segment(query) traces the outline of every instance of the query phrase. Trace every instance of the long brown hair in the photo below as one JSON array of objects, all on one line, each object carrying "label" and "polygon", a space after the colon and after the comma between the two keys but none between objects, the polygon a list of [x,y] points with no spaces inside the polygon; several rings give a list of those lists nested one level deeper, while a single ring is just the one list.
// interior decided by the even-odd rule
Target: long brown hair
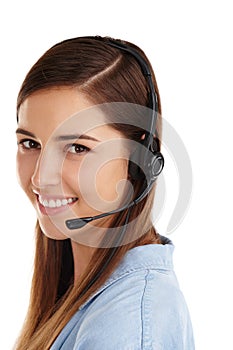
[{"label": "long brown hair", "polygon": [[[71,244],[69,239],[61,241],[50,239],[44,235],[38,223],[36,227],[36,249],[29,307],[21,333],[15,346],[15,350],[45,350],[49,349],[65,325],[80,307],[106,280],[117,266],[128,250],[139,245],[154,243],[160,243],[155,229],[152,224],[151,216],[156,184],[150,192],[137,206],[131,208],[130,221],[140,215],[140,224],[135,225],[133,230],[126,230],[125,236],[130,235],[136,238],[128,243],[120,245],[108,266],[97,280],[86,292],[82,293],[105,263],[113,248],[97,248],[86,270],[86,274],[78,285],[74,285],[74,271]],[[148,106],[148,88],[146,80],[137,61],[133,56],[107,44],[108,37],[98,40],[84,37],[66,40],[52,47],[36,62],[27,75],[20,89],[17,102],[17,112],[26,98],[36,91],[62,86],[66,86],[76,88],[83,93],[95,104],[114,102],[127,102],[144,106]],[[150,63],[142,50],[131,43],[123,41],[128,45],[137,50],[147,63],[151,70],[153,77],[153,81],[158,98],[159,111],[157,125],[157,137],[155,141],[160,151],[161,125],[161,107],[158,89],[154,74]],[[119,130],[128,138],[139,142],[143,132],[133,125],[116,124],[112,126]],[[116,228],[123,225],[128,211],[125,211],[115,215],[113,223]],[[143,183],[139,180],[134,183],[135,195],[139,194]],[[142,236],[141,232],[145,232]]]}]

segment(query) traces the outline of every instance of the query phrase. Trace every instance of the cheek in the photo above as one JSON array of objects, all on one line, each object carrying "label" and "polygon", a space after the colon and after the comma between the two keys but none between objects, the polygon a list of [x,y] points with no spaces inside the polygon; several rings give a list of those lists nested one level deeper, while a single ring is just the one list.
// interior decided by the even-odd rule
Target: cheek
[{"label": "cheek", "polygon": [[78,180],[79,166],[80,168],[79,162],[70,162],[69,160],[65,160],[62,165],[61,169],[60,170],[61,177],[60,179],[61,181],[64,194],[66,194],[67,192],[67,187],[68,189],[68,193],[70,190],[73,192],[69,194],[74,194],[78,192],[78,188],[79,188],[78,184]]},{"label": "cheek", "polygon": [[96,189],[99,195],[105,200],[110,201],[117,200],[118,198],[123,196],[124,190],[127,182],[128,172],[128,161],[120,159],[116,159],[109,162],[99,169],[96,178]]},{"label": "cheek", "polygon": [[[90,208],[96,211],[108,211],[117,207],[128,189],[129,181],[127,181],[128,177],[128,161],[125,159],[115,159],[106,163],[97,170],[93,162],[88,162],[87,164],[64,162],[62,172],[62,185],[64,193],[70,193],[77,196],[79,199],[78,206],[80,210]],[[90,214],[89,211],[83,216]]]},{"label": "cheek", "polygon": [[20,185],[26,193],[28,192],[31,178],[33,173],[34,165],[31,161],[18,152],[17,154],[16,161],[16,169],[18,181]]}]

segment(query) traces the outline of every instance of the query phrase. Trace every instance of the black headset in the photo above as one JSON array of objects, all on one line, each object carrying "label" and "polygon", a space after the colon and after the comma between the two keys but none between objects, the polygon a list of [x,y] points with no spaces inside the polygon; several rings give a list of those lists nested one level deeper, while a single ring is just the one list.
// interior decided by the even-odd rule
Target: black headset
[{"label": "black headset", "polygon": [[91,217],[77,218],[66,220],[66,225],[68,229],[72,230],[80,228],[92,221],[98,219],[123,211],[137,205],[150,191],[155,181],[164,168],[164,156],[158,151],[154,147],[155,142],[154,141],[154,136],[156,133],[156,126],[158,111],[158,100],[152,80],[152,75],[147,63],[141,55],[133,48],[123,43],[118,40],[114,40],[110,38],[103,38],[99,36],[85,36],[84,38],[99,40],[103,41],[104,43],[116,48],[124,51],[132,55],[136,59],[140,66],[143,74],[147,81],[149,89],[148,98],[149,102],[147,107],[151,110],[151,114],[149,131],[145,130],[145,137],[131,155],[129,161],[129,167],[128,172],[131,176],[131,180],[136,180],[145,179],[146,183],[140,195],[139,195],[129,203],[117,209]]},{"label": "black headset", "polygon": [[149,97],[148,95],[149,102],[147,107],[149,107],[151,111],[151,115],[149,131],[145,131],[145,137],[136,149],[131,155],[129,161],[129,167],[128,171],[132,180],[138,180],[143,179],[147,182],[139,196],[138,196],[128,204],[118,209],[92,217],[88,217],[71,219],[66,221],[66,226],[71,230],[81,228],[91,221],[117,213],[128,209],[124,224],[115,244],[102,267],[78,297],[81,298],[100,276],[107,267],[121,242],[124,236],[128,222],[130,217],[131,209],[141,201],[150,191],[155,181],[164,168],[164,156],[153,147],[154,136],[156,133],[156,126],[158,111],[158,100],[152,80],[152,75],[146,62],[142,56],[133,48],[128,45],[126,45],[118,40],[114,40],[110,38],[103,38],[99,36],[91,37],[82,37],[90,39],[101,40],[105,43],[120,50],[122,50],[132,55],[136,59],[140,66],[143,74],[148,82],[149,92]]}]

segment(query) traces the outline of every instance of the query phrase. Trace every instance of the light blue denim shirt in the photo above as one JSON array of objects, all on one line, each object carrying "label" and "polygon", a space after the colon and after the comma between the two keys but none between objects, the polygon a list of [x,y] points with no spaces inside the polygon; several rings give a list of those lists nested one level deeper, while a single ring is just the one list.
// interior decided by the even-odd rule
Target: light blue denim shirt
[{"label": "light blue denim shirt", "polygon": [[152,244],[136,247],[128,251],[120,264],[104,284],[88,301],[83,304],[60,333],[50,350],[177,350],[194,350],[194,344],[192,327],[188,310],[182,293],[179,287],[173,268],[172,257],[174,246],[170,240],[160,235],[163,244]]}]

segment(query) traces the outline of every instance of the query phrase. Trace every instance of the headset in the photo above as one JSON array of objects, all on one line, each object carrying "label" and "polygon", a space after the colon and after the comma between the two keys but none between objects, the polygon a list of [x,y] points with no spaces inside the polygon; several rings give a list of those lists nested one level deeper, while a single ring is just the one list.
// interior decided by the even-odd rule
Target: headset
[{"label": "headset", "polygon": [[87,217],[70,219],[65,222],[68,229],[72,230],[81,228],[91,221],[98,219],[127,210],[125,221],[120,233],[115,244],[102,267],[78,297],[81,298],[100,276],[107,267],[123,238],[126,230],[132,208],[145,198],[150,191],[155,181],[164,168],[164,158],[161,152],[157,151],[157,146],[154,150],[153,144],[154,136],[156,133],[156,126],[158,111],[158,99],[152,79],[152,75],[147,63],[141,55],[133,48],[121,42],[121,41],[110,38],[103,38],[99,36],[87,36],[82,38],[100,40],[109,45],[125,52],[131,55],[136,59],[140,66],[143,74],[144,75],[149,87],[148,98],[149,102],[147,107],[151,109],[151,115],[149,131],[145,130],[145,137],[136,148],[130,156],[128,172],[131,176],[131,180],[138,180],[143,179],[147,182],[141,193],[133,200],[129,203],[117,209],[91,217]]},{"label": "headset", "polygon": [[145,138],[140,143],[130,156],[128,172],[131,176],[131,180],[139,180],[143,178],[147,181],[146,185],[140,194],[133,200],[129,203],[117,209],[91,217],[87,217],[70,219],[65,222],[68,229],[72,230],[81,228],[91,221],[98,219],[117,213],[121,212],[136,205],[145,198],[150,191],[155,181],[164,168],[164,158],[161,152],[158,152],[153,146],[154,134],[156,134],[156,126],[158,111],[158,100],[152,80],[152,75],[147,63],[141,55],[133,48],[123,43],[118,40],[114,40],[110,38],[103,38],[99,36],[90,37],[89,36],[84,37],[102,41],[107,44],[120,50],[122,50],[132,55],[136,59],[140,66],[143,74],[147,80],[149,89],[148,96],[149,103],[147,107],[149,107],[151,111],[151,115],[149,131],[145,130]]}]

